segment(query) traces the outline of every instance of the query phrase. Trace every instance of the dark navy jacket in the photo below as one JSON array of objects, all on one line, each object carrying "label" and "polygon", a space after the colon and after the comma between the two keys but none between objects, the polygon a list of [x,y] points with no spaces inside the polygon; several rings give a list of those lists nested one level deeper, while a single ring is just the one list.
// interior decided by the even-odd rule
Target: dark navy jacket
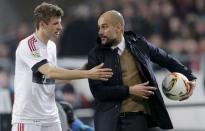
[{"label": "dark navy jacket", "polygon": [[[117,55],[111,48],[101,44],[99,44],[91,50],[88,57],[88,68],[90,69],[95,66],[103,62],[105,67],[112,68],[114,74],[112,78],[107,81],[89,80],[90,89],[95,99],[96,107],[96,111],[94,119],[95,125],[95,131],[116,131],[117,123],[120,111],[120,108],[122,100],[129,96],[129,91],[127,86],[123,84],[122,77],[122,73],[120,69],[120,64],[117,58]],[[183,74],[190,80],[196,79],[196,77],[192,75],[191,71],[177,60],[171,56],[161,49],[157,48],[153,45],[144,39],[143,37],[137,36],[132,32],[128,31],[130,32],[125,32],[124,36],[125,38],[126,48],[130,50],[136,61],[140,62],[139,70],[142,77],[144,81],[149,81],[149,85],[153,86],[158,88],[158,86],[154,73],[151,62],[157,63],[159,66],[167,68],[171,72],[179,72]],[[159,89],[155,91],[155,95],[149,99],[149,104],[151,111],[151,115],[148,121],[150,127],[158,126],[164,129],[169,129],[173,128],[173,127],[161,95]]]}]

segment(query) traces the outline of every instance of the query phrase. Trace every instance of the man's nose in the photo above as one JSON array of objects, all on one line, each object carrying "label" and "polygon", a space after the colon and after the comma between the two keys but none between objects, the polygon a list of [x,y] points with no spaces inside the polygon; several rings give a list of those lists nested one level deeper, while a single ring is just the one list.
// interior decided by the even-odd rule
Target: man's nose
[{"label": "man's nose", "polygon": [[63,28],[61,24],[58,26],[58,30],[62,30]]},{"label": "man's nose", "polygon": [[103,33],[102,30],[99,29],[98,34],[100,36],[102,36]]}]

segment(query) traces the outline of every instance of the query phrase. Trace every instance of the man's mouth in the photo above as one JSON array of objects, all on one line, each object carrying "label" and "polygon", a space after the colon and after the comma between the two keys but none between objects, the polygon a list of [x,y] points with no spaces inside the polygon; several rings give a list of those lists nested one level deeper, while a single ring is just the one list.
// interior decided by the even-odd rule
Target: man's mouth
[{"label": "man's mouth", "polygon": [[101,40],[103,40],[107,39],[107,37],[101,37]]},{"label": "man's mouth", "polygon": [[61,33],[62,32],[55,32],[55,33],[58,37]]}]

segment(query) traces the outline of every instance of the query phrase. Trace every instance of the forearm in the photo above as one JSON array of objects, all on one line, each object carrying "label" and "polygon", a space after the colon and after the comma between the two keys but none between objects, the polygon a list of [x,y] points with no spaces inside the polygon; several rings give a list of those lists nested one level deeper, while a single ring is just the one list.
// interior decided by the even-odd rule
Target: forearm
[{"label": "forearm", "polygon": [[88,72],[83,70],[70,70],[56,67],[52,67],[54,68],[50,71],[48,78],[49,77],[53,79],[64,80],[69,80],[80,79],[87,78],[88,76]]},{"label": "forearm", "polygon": [[193,80],[197,78],[193,75],[191,70],[180,62],[180,61],[163,50],[159,48],[157,48],[150,44],[148,44],[148,46],[150,50],[150,55],[151,53],[150,57],[152,61],[152,62],[156,63],[162,67],[168,68],[167,69],[171,72],[178,72],[184,74],[189,80]]},{"label": "forearm", "polygon": [[42,65],[41,67],[39,67],[38,71],[45,75],[49,78],[57,80],[69,80],[80,79],[87,78],[89,74],[88,75],[88,71],[82,70],[70,70],[58,67],[54,67],[54,66],[47,64]]},{"label": "forearm", "polygon": [[170,55],[167,54],[167,55],[168,56],[163,59],[160,60],[164,62],[160,62],[162,63],[158,62],[158,63],[162,64],[161,66],[166,68],[171,72],[178,72],[184,74],[190,81],[191,79],[191,81],[196,79],[197,78],[193,75],[191,70],[180,62],[180,61]]},{"label": "forearm", "polygon": [[[69,83],[71,81],[69,80],[64,80],[56,79],[55,82],[57,84],[62,84]],[[87,64],[86,62],[83,66],[77,69],[73,69],[76,70],[86,70],[86,66]]]},{"label": "forearm", "polygon": [[[94,97],[95,97],[101,101],[120,101],[126,98],[129,94],[129,90],[125,88],[123,89],[122,87],[121,89],[117,88],[112,88],[111,86],[111,89],[107,91],[105,90],[107,89],[103,89],[101,90],[96,92]],[[98,87],[101,88],[107,88],[105,87],[101,86],[103,87]],[[110,88],[109,86],[108,88]]]},{"label": "forearm", "polygon": [[128,95],[129,97],[129,88],[127,86],[119,85],[114,86],[108,85],[107,86],[102,84],[97,84],[97,85],[89,81],[90,87],[92,93],[95,98],[101,101],[117,101],[125,99]]}]

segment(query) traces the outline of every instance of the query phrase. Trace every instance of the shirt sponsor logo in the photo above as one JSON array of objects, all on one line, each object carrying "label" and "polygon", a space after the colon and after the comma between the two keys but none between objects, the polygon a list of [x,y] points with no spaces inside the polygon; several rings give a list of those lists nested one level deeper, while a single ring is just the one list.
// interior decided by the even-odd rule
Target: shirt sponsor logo
[{"label": "shirt sponsor logo", "polygon": [[39,120],[33,120],[34,123],[38,123],[42,121]]},{"label": "shirt sponsor logo", "polygon": [[32,82],[39,84],[55,84],[55,80],[51,79],[50,79],[46,76],[39,72],[33,72],[33,77]]}]

